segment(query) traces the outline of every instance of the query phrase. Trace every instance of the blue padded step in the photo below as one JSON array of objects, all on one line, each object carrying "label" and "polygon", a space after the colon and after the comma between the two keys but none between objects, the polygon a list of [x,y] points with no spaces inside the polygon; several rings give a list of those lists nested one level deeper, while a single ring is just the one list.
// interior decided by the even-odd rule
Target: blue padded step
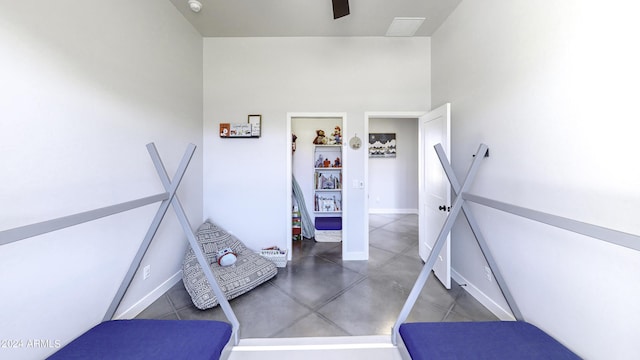
[{"label": "blue padded step", "polygon": [[315,217],[315,226],[316,230],[342,230],[342,217]]},{"label": "blue padded step", "polygon": [[159,360],[163,359],[172,360],[182,359],[189,360],[214,360],[219,359],[223,349],[230,339],[232,332],[232,327],[228,323],[217,321],[191,320],[158,320],[137,319],[133,320],[112,320],[97,325],[52,355],[48,360],[74,359],[111,360],[115,359],[126,360],[133,360],[148,359]]},{"label": "blue padded step", "polygon": [[503,322],[448,322],[426,323],[405,323],[400,326],[399,331],[402,340],[410,355],[412,360],[429,359],[490,359],[494,360],[505,359],[513,360],[563,359],[581,359],[556,340],[538,328],[528,323],[520,321],[505,321]]}]

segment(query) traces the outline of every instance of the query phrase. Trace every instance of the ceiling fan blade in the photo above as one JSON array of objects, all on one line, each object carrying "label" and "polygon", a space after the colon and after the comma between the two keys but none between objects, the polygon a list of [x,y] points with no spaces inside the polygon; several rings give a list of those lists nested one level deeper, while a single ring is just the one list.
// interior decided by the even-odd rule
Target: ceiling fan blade
[{"label": "ceiling fan blade", "polygon": [[350,14],[349,5],[349,4],[348,0],[332,0],[334,19],[337,19],[345,16]]}]

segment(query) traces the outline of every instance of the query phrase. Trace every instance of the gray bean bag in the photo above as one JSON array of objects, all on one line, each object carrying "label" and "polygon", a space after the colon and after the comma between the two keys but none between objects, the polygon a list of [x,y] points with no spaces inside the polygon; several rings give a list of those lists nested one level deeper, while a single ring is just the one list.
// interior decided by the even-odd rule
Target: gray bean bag
[{"label": "gray bean bag", "polygon": [[[213,273],[218,283],[228,300],[232,299],[251,290],[277,274],[277,268],[274,263],[249,249],[240,241],[210,221],[206,221],[196,232],[196,238],[210,264]],[[183,283],[195,306],[202,310],[218,306],[218,300],[212,291],[191,247],[188,247],[183,263]],[[237,256],[237,260],[234,265],[223,267],[217,263],[216,255],[218,251],[230,247]]]}]

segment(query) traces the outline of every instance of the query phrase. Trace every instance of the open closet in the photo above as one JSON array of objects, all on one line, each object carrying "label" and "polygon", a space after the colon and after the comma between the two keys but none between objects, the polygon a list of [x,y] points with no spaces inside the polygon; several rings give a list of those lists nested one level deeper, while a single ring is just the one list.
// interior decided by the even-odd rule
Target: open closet
[{"label": "open closet", "polygon": [[343,212],[346,200],[344,182],[345,176],[344,125],[344,116],[336,115],[332,116],[328,115],[291,116],[292,149],[291,156],[291,180],[292,184],[291,201],[292,242],[297,241],[340,242],[344,241],[343,222]]}]

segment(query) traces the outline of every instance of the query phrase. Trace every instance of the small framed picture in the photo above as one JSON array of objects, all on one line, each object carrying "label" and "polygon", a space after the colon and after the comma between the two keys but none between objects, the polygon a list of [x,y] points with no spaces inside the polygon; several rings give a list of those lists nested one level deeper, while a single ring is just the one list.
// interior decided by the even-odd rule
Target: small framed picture
[{"label": "small framed picture", "polygon": [[369,158],[396,158],[396,133],[369,133]]},{"label": "small framed picture", "polygon": [[231,124],[230,127],[230,137],[251,137],[251,125],[249,124]]},{"label": "small framed picture", "polygon": [[229,123],[220,123],[220,137],[228,137],[230,136],[230,132],[231,124]]},{"label": "small framed picture", "polygon": [[260,137],[261,135],[261,115],[257,115],[253,114],[255,115],[248,115],[248,123],[250,124],[251,132],[251,136],[254,137]]}]

